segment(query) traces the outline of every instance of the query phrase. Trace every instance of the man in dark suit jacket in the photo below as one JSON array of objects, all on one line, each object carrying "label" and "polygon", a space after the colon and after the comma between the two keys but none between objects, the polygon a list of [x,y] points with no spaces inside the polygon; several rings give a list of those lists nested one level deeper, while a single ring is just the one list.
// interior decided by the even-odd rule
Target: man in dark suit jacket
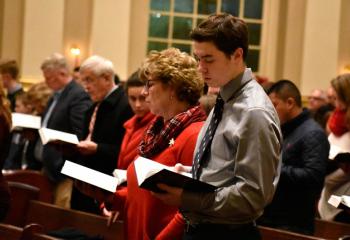
[{"label": "man in dark suit jacket", "polygon": [[[85,61],[81,66],[80,72],[82,82],[94,103],[94,104],[88,111],[86,115],[86,121],[84,125],[83,141],[78,144],[78,149],[81,154],[79,162],[88,167],[107,174],[111,175],[116,166],[121,144],[125,131],[123,126],[124,122],[131,118],[133,114],[131,107],[129,106],[127,97],[123,89],[114,83],[114,72],[112,62],[99,56],[92,56]],[[77,189],[73,188],[72,201],[72,208],[96,213],[100,210],[94,200],[80,193]]]},{"label": "man in dark suit jacket", "polygon": [[[44,112],[42,118],[42,126],[48,128],[70,133],[76,134],[80,140],[83,136],[83,130],[84,116],[87,110],[92,104],[90,97],[82,87],[70,78],[68,65],[65,58],[59,54],[53,54],[44,61],[41,66],[46,83],[54,92],[53,96],[49,101],[47,107]],[[57,146],[53,146],[48,144],[43,147],[42,152],[43,172],[56,184],[55,197],[55,204],[65,207],[70,207],[70,201],[72,185],[72,181],[60,173],[63,163],[68,157],[58,150]]]}]

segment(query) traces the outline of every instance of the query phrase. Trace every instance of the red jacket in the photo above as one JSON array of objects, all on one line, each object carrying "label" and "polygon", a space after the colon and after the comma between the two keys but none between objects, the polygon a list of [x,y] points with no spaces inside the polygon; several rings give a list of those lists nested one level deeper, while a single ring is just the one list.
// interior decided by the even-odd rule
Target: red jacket
[{"label": "red jacket", "polygon": [[[124,202],[123,198],[126,198],[126,201],[124,210],[126,217],[124,220],[125,226],[125,233],[126,239],[133,239],[137,240],[142,239],[146,240],[151,239],[181,239],[183,234],[184,225],[184,221],[177,207],[167,205],[151,195],[150,191],[145,190],[138,187],[137,178],[135,172],[134,165],[132,162],[127,169],[127,188],[117,191],[115,196],[114,209],[119,211],[122,202]],[[204,122],[197,122],[190,125],[175,139],[175,143],[153,158],[153,160],[169,166],[174,166],[177,162],[188,166],[192,165],[193,155],[194,150],[198,134]]]},{"label": "red jacket", "polygon": [[122,142],[121,149],[119,155],[117,166],[118,169],[127,169],[130,163],[136,158],[138,151],[138,146],[142,139],[145,130],[149,123],[154,119],[155,115],[150,112],[143,117],[141,119],[135,115],[130,119],[124,123],[124,127],[126,131]]}]

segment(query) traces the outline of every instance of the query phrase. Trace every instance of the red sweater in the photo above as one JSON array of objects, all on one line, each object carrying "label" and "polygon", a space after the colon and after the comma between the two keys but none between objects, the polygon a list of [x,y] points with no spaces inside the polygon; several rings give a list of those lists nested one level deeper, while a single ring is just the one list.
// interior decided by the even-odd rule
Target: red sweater
[{"label": "red sweater", "polygon": [[[121,190],[116,192],[114,206],[116,210],[121,207],[120,203],[124,202],[122,198],[126,196],[126,202],[124,211],[126,215],[126,219],[124,219],[125,227],[125,233],[126,239],[144,240],[153,239],[181,239],[183,234],[184,222],[180,213],[178,213],[178,208],[167,205],[151,195],[150,191],[145,190],[138,187],[137,178],[135,173],[134,164],[130,164],[127,170],[127,188]],[[175,140],[174,145],[170,146],[161,153],[154,157],[153,160],[169,166],[174,166],[177,162],[187,166],[192,165],[193,154],[198,134],[204,122],[196,122],[188,126]]]},{"label": "red sweater", "polygon": [[126,131],[121,145],[121,149],[119,155],[117,166],[118,169],[127,169],[130,163],[136,158],[138,146],[143,136],[145,130],[149,123],[154,119],[155,115],[150,112],[143,117],[141,119],[135,115],[130,119],[124,123],[124,127]]}]

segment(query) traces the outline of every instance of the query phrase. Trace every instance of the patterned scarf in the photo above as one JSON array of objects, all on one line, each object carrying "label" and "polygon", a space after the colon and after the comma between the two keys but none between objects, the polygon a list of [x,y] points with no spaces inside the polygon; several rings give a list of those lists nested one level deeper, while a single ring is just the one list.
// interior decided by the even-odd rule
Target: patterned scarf
[{"label": "patterned scarf", "polygon": [[332,133],[337,136],[340,136],[349,130],[346,124],[346,112],[345,110],[341,110],[337,108],[336,108],[332,114],[330,116],[328,122],[328,126]]},{"label": "patterned scarf", "polygon": [[205,113],[199,105],[189,109],[185,112],[180,113],[169,120],[165,122],[164,121],[163,117],[158,117],[151,123],[146,132],[139,146],[139,155],[145,157],[150,158],[155,155],[161,152],[171,144],[171,141],[175,139],[186,127],[195,122],[205,121],[206,117]]}]

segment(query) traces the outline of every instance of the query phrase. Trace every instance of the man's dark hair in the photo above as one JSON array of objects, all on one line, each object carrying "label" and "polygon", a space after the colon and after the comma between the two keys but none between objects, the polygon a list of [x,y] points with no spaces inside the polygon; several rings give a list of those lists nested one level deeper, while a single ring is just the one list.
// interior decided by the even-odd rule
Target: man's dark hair
[{"label": "man's dark hair", "polygon": [[138,70],[136,71],[129,77],[125,83],[124,87],[127,93],[128,88],[131,87],[143,87],[145,84],[145,82],[139,78],[139,72]]},{"label": "man's dark hair", "polygon": [[19,68],[17,62],[14,60],[5,60],[0,62],[0,73],[3,74],[9,74],[12,78],[17,80],[17,79],[19,75]]},{"label": "man's dark hair", "polygon": [[301,95],[299,90],[295,84],[289,80],[283,79],[282,79],[273,84],[267,92],[268,95],[274,93],[278,96],[277,97],[285,101],[289,98],[293,98],[295,101],[298,107],[302,107]]},{"label": "man's dark hair", "polygon": [[234,53],[237,48],[243,48],[243,58],[245,61],[248,51],[248,31],[246,23],[242,20],[227,13],[222,14],[218,14],[210,15],[206,20],[202,22],[195,28],[191,31],[190,36],[191,39],[198,42],[213,42],[216,47],[221,51],[228,57]]}]

